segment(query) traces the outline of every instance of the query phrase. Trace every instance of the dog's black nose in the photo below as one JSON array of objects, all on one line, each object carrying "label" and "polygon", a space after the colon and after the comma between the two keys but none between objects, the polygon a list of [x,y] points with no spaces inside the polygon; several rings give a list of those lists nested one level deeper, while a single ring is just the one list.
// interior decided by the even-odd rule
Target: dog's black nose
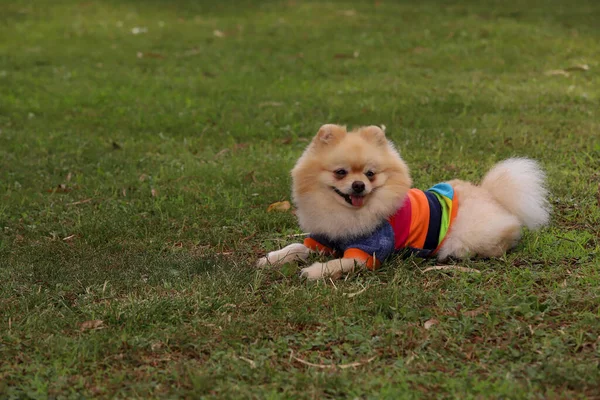
[{"label": "dog's black nose", "polygon": [[365,186],[364,182],[360,181],[354,181],[352,184],[352,188],[355,193],[361,193],[365,190]]}]

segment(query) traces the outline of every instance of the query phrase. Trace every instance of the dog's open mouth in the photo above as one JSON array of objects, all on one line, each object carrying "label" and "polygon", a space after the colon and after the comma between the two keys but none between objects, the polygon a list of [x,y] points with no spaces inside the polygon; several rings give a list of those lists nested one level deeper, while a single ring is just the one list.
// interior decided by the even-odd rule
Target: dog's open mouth
[{"label": "dog's open mouth", "polygon": [[364,203],[365,196],[363,195],[351,195],[345,194],[338,189],[334,187],[331,188],[349,204],[355,207],[361,207]]}]

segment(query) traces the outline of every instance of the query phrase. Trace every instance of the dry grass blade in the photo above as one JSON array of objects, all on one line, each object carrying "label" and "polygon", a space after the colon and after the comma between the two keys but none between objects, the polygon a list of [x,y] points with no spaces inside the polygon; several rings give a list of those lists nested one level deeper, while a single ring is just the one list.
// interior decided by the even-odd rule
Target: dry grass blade
[{"label": "dry grass blade", "polygon": [[165,59],[165,55],[164,57],[162,54],[154,52],[137,52],[137,58],[148,58],[161,59]]},{"label": "dry grass blade", "polygon": [[292,355],[291,358],[301,363],[302,364],[312,367],[324,369],[331,369],[336,367],[332,364],[317,364],[306,361]]},{"label": "dry grass blade", "polygon": [[591,68],[586,64],[580,64],[565,68],[565,71],[587,71]]},{"label": "dry grass blade", "polygon": [[570,75],[569,73],[564,70],[548,70],[550,71],[546,71],[545,74],[547,76],[562,76],[569,77]]},{"label": "dry grass blade", "polygon": [[68,206],[72,206],[76,205],[83,204],[90,202],[94,199],[90,198],[87,198],[89,199],[86,199],[70,203],[66,204]]},{"label": "dry grass blade", "polygon": [[332,278],[330,276],[329,280],[331,284],[334,288],[335,290],[339,290],[338,289],[334,282]]},{"label": "dry grass blade", "polygon": [[569,72],[584,72],[589,71],[590,67],[586,64],[577,64],[579,65],[574,65],[565,69],[549,70],[545,72],[545,75],[550,76],[563,76],[568,77],[570,76]]},{"label": "dry grass blade", "polygon": [[341,11],[340,14],[341,14],[348,17],[352,17],[357,15],[356,11],[353,9],[349,9],[347,10]]},{"label": "dry grass blade", "polygon": [[[284,237],[288,238],[303,237],[310,235],[310,233],[303,233],[299,234],[293,234],[287,235]],[[600,187],[599,185],[599,189],[600,191]]]},{"label": "dry grass blade", "polygon": [[164,344],[160,341],[156,341],[152,342],[150,347],[152,351],[157,351],[164,347]]},{"label": "dry grass blade", "polygon": [[251,368],[254,369],[256,368],[256,362],[243,356],[238,356],[238,358],[250,364]]},{"label": "dry grass blade", "polygon": [[367,290],[368,286],[365,286],[365,287],[357,292],[349,293],[345,293],[343,294],[349,298],[352,298],[361,294]]},{"label": "dry grass blade", "polygon": [[423,273],[435,270],[453,270],[463,272],[480,273],[482,272],[476,269],[459,266],[453,265],[436,265],[438,266],[434,266],[426,268],[421,272]]},{"label": "dry grass blade", "polygon": [[377,356],[374,356],[362,362],[357,362],[346,364],[341,364],[337,366],[341,369],[353,368],[358,367],[362,365],[367,364],[373,361],[376,357]]},{"label": "dry grass blade", "polygon": [[104,328],[104,322],[101,320],[90,320],[84,322],[80,324],[80,331],[85,332],[83,331],[91,330],[95,330]]},{"label": "dry grass blade", "polygon": [[437,319],[433,318],[431,319],[430,319],[424,323],[424,327],[427,331],[428,330],[433,326],[439,324],[439,322]]},{"label": "dry grass blade", "polygon": [[465,316],[470,317],[474,317],[486,311],[486,308],[483,306],[461,313]]},{"label": "dry grass blade", "polygon": [[336,59],[347,59],[358,58],[360,54],[360,52],[359,51],[355,51],[351,54],[342,53],[338,53],[334,54],[333,58]]},{"label": "dry grass blade", "polygon": [[143,33],[147,33],[148,31],[147,27],[135,27],[131,29],[131,33],[134,35],[142,34]]},{"label": "dry grass blade", "polygon": [[431,51],[429,50],[431,49],[424,47],[418,46],[412,49],[412,53],[419,54]]},{"label": "dry grass blade", "polygon": [[68,193],[72,191],[72,188],[66,186],[68,185],[65,184],[59,184],[54,188],[46,190],[46,192],[51,193]]},{"label": "dry grass blade", "polygon": [[307,366],[323,369],[337,369],[337,368],[341,369],[354,368],[372,362],[376,357],[376,355],[364,361],[345,364],[317,364],[306,361],[292,355],[291,354],[291,358]]},{"label": "dry grass blade", "polygon": [[258,182],[257,178],[256,180],[255,171],[253,170],[243,176],[246,181],[250,181],[254,183],[258,183]]},{"label": "dry grass blade", "polygon": [[226,148],[224,149],[223,149],[217,153],[216,153],[214,157],[215,159],[220,157],[224,155],[225,154],[231,150],[227,148]]},{"label": "dry grass blade", "polygon": [[201,51],[199,49],[195,48],[188,50],[183,53],[183,56],[191,56],[196,55],[201,53]]},{"label": "dry grass blade", "polygon": [[267,101],[265,102],[259,103],[258,107],[260,108],[269,107],[279,107],[285,105],[281,102],[273,101]]}]

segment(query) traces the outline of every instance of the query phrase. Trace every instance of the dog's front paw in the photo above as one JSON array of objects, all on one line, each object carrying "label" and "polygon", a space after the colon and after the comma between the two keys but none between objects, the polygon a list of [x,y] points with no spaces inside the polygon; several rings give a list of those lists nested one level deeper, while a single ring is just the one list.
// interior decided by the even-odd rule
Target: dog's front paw
[{"label": "dog's front paw", "polygon": [[301,269],[300,276],[301,278],[309,280],[315,280],[323,278],[327,276],[326,271],[326,264],[317,262],[308,267]]},{"label": "dog's front paw", "polygon": [[256,263],[256,267],[262,268],[267,266],[270,265],[267,255],[258,259]]},{"label": "dog's front paw", "polygon": [[274,266],[280,266],[290,262],[296,262],[305,260],[308,257],[310,250],[302,244],[296,243],[288,246],[280,250],[270,252],[264,257],[260,258],[257,262],[257,267]]},{"label": "dog's front paw", "polygon": [[281,257],[281,250],[277,251],[275,251],[269,252],[266,256],[262,257],[257,261],[256,266],[260,268],[268,267],[273,266],[280,266],[285,261],[284,257]]},{"label": "dog's front paw", "polygon": [[272,252],[269,252],[266,256],[262,257],[256,262],[256,266],[260,268],[262,268],[272,266],[276,266],[280,265],[281,260],[276,251]]}]

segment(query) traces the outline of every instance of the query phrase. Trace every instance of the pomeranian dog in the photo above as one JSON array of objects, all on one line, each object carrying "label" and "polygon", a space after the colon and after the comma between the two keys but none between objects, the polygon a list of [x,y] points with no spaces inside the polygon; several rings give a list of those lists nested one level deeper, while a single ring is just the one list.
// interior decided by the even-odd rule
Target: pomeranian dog
[{"label": "pomeranian dog", "polygon": [[292,170],[293,197],[300,226],[306,232],[311,232],[302,244],[292,244],[280,250],[271,252],[257,262],[257,266],[280,265],[290,262],[306,260],[312,251],[339,257],[326,262],[317,262],[301,270],[301,276],[311,280],[327,277],[335,279],[361,265],[373,270],[392,253],[403,251],[425,257],[436,256],[442,260],[447,258],[498,257],[515,246],[520,237],[523,225],[535,230],[549,221],[549,208],[544,173],[535,161],[523,158],[511,158],[497,164],[486,174],[479,186],[459,179],[436,185],[426,191],[411,188],[412,181],[407,166],[382,129],[376,126],[362,127],[349,132],[342,126],[328,124],[321,127]]}]

